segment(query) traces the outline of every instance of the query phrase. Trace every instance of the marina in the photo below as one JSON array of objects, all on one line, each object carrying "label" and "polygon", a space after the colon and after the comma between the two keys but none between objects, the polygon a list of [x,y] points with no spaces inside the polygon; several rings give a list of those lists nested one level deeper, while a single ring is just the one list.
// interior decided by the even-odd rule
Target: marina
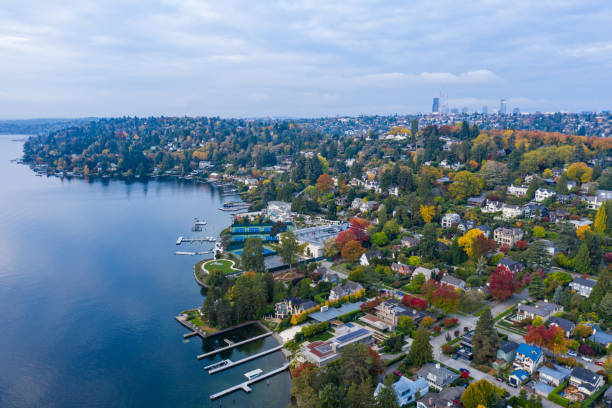
[{"label": "marina", "polygon": [[199,360],[216,354],[251,342],[259,339],[264,338],[273,334],[271,331],[266,333],[262,334],[243,341],[237,342],[231,345],[226,346],[209,352],[198,355],[197,358]]},{"label": "marina", "polygon": [[210,395],[210,399],[214,400],[224,396],[241,389],[247,393],[251,393],[251,389],[249,386],[257,382],[265,379],[284,371],[288,369],[291,364],[288,363],[279,368],[264,374],[258,376],[253,379],[244,382],[235,386],[226,389],[215,394]]},{"label": "marina", "polygon": [[205,237],[200,237],[186,238],[182,236],[179,236],[176,242],[176,245],[180,245],[183,243],[196,243],[201,242],[199,243],[208,242],[217,242],[216,238],[211,236]]},{"label": "marina", "polygon": [[283,346],[280,345],[278,346],[244,358],[240,360],[233,362],[230,360],[224,360],[222,365],[215,367],[208,366],[204,368],[211,375],[224,370],[243,364],[247,362],[277,351],[281,350]]}]

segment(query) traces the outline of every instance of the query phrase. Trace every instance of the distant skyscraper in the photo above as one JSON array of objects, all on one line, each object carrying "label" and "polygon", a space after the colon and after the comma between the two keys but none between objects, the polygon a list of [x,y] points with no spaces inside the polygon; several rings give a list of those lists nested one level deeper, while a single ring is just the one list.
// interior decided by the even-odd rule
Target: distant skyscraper
[{"label": "distant skyscraper", "polygon": [[434,97],[433,99],[432,112],[435,113],[439,113],[440,111],[440,101],[438,97]]},{"label": "distant skyscraper", "polygon": [[484,114],[488,114],[488,107],[489,106],[485,105],[482,108],[482,113]]},{"label": "distant skyscraper", "polygon": [[516,106],[513,110],[513,115],[520,115],[520,109],[517,107]]},{"label": "distant skyscraper", "polygon": [[499,114],[501,114],[505,115],[507,112],[507,104],[505,99],[501,99],[500,102]]},{"label": "distant skyscraper", "polygon": [[458,108],[453,108],[449,111],[453,114],[458,114],[459,112]]},{"label": "distant skyscraper", "polygon": [[469,112],[469,108],[467,107],[463,107],[462,109],[462,113],[464,114],[468,114]]}]

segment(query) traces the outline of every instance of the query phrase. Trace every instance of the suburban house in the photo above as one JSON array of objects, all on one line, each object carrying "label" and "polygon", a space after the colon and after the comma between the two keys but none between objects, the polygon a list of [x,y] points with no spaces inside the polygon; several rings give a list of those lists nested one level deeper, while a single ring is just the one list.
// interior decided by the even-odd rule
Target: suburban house
[{"label": "suburban house", "polygon": [[414,247],[418,245],[420,241],[419,238],[415,237],[405,236],[401,238],[401,245],[404,247],[409,248]]},{"label": "suburban house", "polygon": [[551,368],[546,366],[542,366],[538,371],[539,373],[539,381],[543,382],[554,387],[557,387],[569,377],[571,373],[571,370],[564,367],[559,366],[555,366],[555,368]]},{"label": "suburban house", "polygon": [[[422,378],[417,378],[417,380],[413,381],[402,375],[396,382],[391,385],[393,390],[396,395],[399,406],[401,406],[412,403],[418,398],[428,393],[429,389],[427,382]],[[376,388],[374,394],[375,398],[381,392],[385,385],[381,383],[379,383]]]},{"label": "suburban house", "polygon": [[607,347],[612,343],[612,334],[603,330],[599,325],[593,323],[592,327],[593,333],[589,338],[590,340]]},{"label": "suburban house", "polygon": [[466,285],[465,281],[448,274],[444,274],[446,275],[439,281],[443,284],[449,285],[455,288],[464,289],[465,289]]},{"label": "suburban house", "polygon": [[413,279],[415,275],[420,274],[424,275],[426,280],[430,279],[432,275],[432,273],[436,272],[437,274],[438,270],[436,269],[430,269],[420,266],[413,271],[412,277]]},{"label": "suburban house", "polygon": [[556,313],[563,311],[563,307],[554,303],[550,302],[542,301],[538,301],[533,305],[519,304],[517,311],[516,320],[521,321],[528,318],[534,319],[539,316],[543,321],[546,321],[552,317]]},{"label": "suburban house", "polygon": [[512,341],[502,340],[500,347],[497,351],[496,360],[494,364],[494,369],[496,364],[500,368],[505,366],[514,360],[516,356],[516,351],[518,347],[518,344]]},{"label": "suburban house", "polygon": [[413,272],[412,271],[412,267],[409,265],[404,264],[399,262],[396,262],[392,263],[391,268],[392,271],[401,275],[408,275]]},{"label": "suburban house", "polygon": [[554,197],[557,193],[552,190],[544,188],[538,188],[535,193],[535,201],[537,202],[541,202],[551,197]]},{"label": "suburban house", "polygon": [[472,220],[468,220],[464,222],[459,224],[457,227],[457,228],[460,232],[464,234],[469,230],[475,228],[476,228],[477,224],[476,221]]},{"label": "suburban house", "polygon": [[442,228],[449,228],[453,226],[453,224],[457,225],[461,223],[461,218],[458,214],[454,213],[448,213],[443,216],[441,220],[441,224]]},{"label": "suburban house", "polygon": [[486,198],[482,196],[477,196],[479,197],[469,197],[467,200],[467,205],[478,207],[483,207],[486,201]]},{"label": "suburban house", "polygon": [[438,363],[435,364],[431,363],[427,363],[420,368],[417,373],[418,377],[424,378],[432,389],[440,391],[449,386],[460,377],[458,374],[442,366]]},{"label": "suburban house", "polygon": [[552,326],[556,326],[561,328],[564,332],[566,337],[569,338],[573,335],[573,332],[575,327],[575,323],[569,320],[562,318],[554,316],[549,319],[549,325]]},{"label": "suburban house", "polygon": [[369,266],[370,262],[373,258],[377,258],[381,259],[382,255],[381,251],[373,250],[375,251],[369,251],[361,255],[359,259],[360,265],[363,266]]},{"label": "suburban house", "polygon": [[346,296],[350,296],[364,289],[362,285],[356,282],[350,281],[347,280],[344,284],[340,284],[334,287],[330,290],[329,299],[331,301],[336,301]]},{"label": "suburban house", "polygon": [[492,213],[501,212],[503,207],[503,202],[491,200],[487,200],[485,205],[481,208],[481,212],[484,213]]},{"label": "suburban house", "polygon": [[459,386],[456,386],[445,389],[438,393],[430,392],[417,401],[417,408],[461,408],[461,398],[464,388]]},{"label": "suburban house", "polygon": [[577,388],[579,392],[585,396],[585,398],[591,395],[599,389],[604,383],[604,379],[602,375],[594,373],[588,370],[581,367],[575,367],[572,371],[569,380],[569,384]]},{"label": "suburban house", "polygon": [[502,207],[502,217],[505,219],[511,219],[522,216],[523,214],[523,208],[517,205],[513,205],[505,204]]},{"label": "suburban house", "polygon": [[577,277],[571,282],[570,282],[569,286],[571,290],[575,290],[578,294],[584,297],[589,297],[593,288],[597,282],[593,280]]},{"label": "suburban house", "polygon": [[398,326],[400,316],[407,316],[411,318],[416,326],[427,316],[430,316],[430,313],[416,310],[406,306],[396,299],[390,299],[381,303],[375,307],[375,316],[393,329],[394,329]]},{"label": "suburban house", "polygon": [[525,269],[525,265],[521,262],[512,260],[513,259],[507,258],[502,258],[498,263],[497,267],[502,266],[503,266],[508,269],[508,270],[514,274],[520,273],[521,271]]},{"label": "suburban house", "polygon": [[505,244],[512,248],[516,243],[518,241],[522,239],[524,234],[521,228],[503,228],[501,227],[494,230],[494,239],[496,243],[500,246]]},{"label": "suburban house", "polygon": [[325,341],[318,340],[311,343],[302,343],[301,348],[302,354],[305,359],[319,367],[325,366],[329,362],[333,361],[339,357],[343,348],[349,344],[360,343],[371,345],[375,342],[371,331],[359,326],[342,326],[336,330],[337,336]]},{"label": "suburban house", "polygon": [[528,190],[528,186],[516,186],[512,184],[507,189],[507,193],[514,196],[518,197],[522,197],[526,196]]},{"label": "suburban house", "polygon": [[316,303],[310,300],[305,300],[298,298],[287,298],[275,304],[275,315],[277,319],[283,319],[289,316],[296,314],[300,314],[307,310],[315,307]]},{"label": "suburban house", "polygon": [[522,369],[517,369],[510,374],[508,378],[510,383],[517,386],[519,385],[529,378],[529,373],[526,371]]},{"label": "suburban house", "polygon": [[536,203],[527,203],[523,208],[523,213],[525,218],[533,219],[543,217],[548,214],[548,208],[542,204]]},{"label": "suburban house", "polygon": [[543,243],[543,245],[547,252],[551,257],[555,255],[557,253],[557,249],[555,245],[552,242],[552,241],[544,239],[540,239],[539,242]]},{"label": "suburban house", "polygon": [[607,389],[603,396],[603,401],[605,405],[612,408],[612,387],[611,387]]},{"label": "suburban house", "polygon": [[529,373],[533,373],[543,361],[543,353],[541,349],[536,346],[525,344],[527,343],[521,343],[518,347],[516,351],[516,356],[513,365],[516,369],[523,370],[527,371]]}]

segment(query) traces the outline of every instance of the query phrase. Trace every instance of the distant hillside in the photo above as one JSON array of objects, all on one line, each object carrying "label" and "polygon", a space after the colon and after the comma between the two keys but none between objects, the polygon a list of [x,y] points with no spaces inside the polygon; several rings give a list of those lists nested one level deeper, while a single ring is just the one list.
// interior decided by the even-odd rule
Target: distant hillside
[{"label": "distant hillside", "polygon": [[14,120],[0,120],[0,134],[16,134],[39,135],[60,130],[69,127],[81,125],[85,123],[97,120],[96,118],[59,119],[55,118],[49,119],[36,119]]}]

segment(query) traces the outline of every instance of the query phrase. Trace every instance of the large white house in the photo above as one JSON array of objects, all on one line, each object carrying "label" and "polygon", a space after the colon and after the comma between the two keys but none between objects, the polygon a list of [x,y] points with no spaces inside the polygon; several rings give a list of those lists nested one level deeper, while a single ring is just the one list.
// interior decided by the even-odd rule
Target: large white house
[{"label": "large white house", "polygon": [[514,196],[518,197],[522,197],[526,196],[528,188],[527,186],[516,186],[512,184],[507,189],[507,193]]},{"label": "large white house", "polygon": [[448,213],[443,216],[441,220],[441,224],[442,228],[448,228],[452,227],[453,223],[457,225],[461,223],[461,218],[458,214],[454,213]]},{"label": "large white house", "polygon": [[494,239],[499,246],[506,244],[511,248],[516,244],[516,242],[522,239],[524,234],[520,228],[503,228],[501,227],[494,230]]},{"label": "large white house", "polygon": [[502,207],[502,217],[505,219],[511,219],[522,216],[524,211],[522,207],[517,205],[513,205],[505,204]]},{"label": "large white house", "polygon": [[535,201],[537,202],[541,202],[551,197],[553,197],[557,194],[554,191],[546,188],[538,188],[535,193]]}]

